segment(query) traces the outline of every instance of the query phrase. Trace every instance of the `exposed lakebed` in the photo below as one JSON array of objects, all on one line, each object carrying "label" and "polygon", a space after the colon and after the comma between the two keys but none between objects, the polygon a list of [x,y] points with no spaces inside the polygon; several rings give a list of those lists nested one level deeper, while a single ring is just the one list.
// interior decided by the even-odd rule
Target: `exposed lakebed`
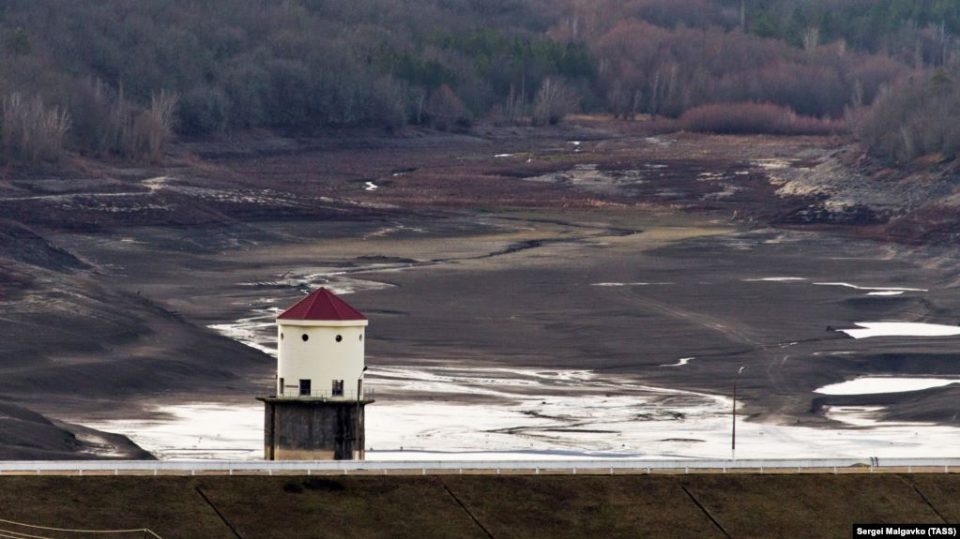
[{"label": "exposed lakebed", "polygon": [[[572,456],[729,457],[731,386],[740,368],[738,397],[742,422],[738,430],[738,457],[817,456],[933,456],[957,440],[954,384],[840,394],[819,394],[816,389],[869,375],[948,378],[960,375],[959,336],[946,332],[933,334],[899,333],[859,340],[846,335],[869,320],[900,324],[952,326],[958,303],[953,259],[943,251],[914,252],[817,233],[764,230],[741,231],[719,223],[638,223],[631,234],[587,227],[488,217],[485,224],[492,232],[467,240],[438,235],[434,223],[419,221],[363,233],[364,243],[325,241],[267,264],[278,248],[246,254],[259,264],[174,294],[185,312],[203,306],[201,320],[210,328],[264,352],[273,352],[275,312],[313,286],[328,285],[368,314],[368,382],[378,401],[368,408],[368,458],[463,458]],[[233,391],[223,400],[185,394],[176,399],[144,399],[142,417],[103,417],[86,425],[127,435],[162,458],[260,457],[262,411],[252,397],[244,404]],[[263,368],[263,388],[268,387],[272,366]],[[910,393],[909,403],[896,395]]]}]

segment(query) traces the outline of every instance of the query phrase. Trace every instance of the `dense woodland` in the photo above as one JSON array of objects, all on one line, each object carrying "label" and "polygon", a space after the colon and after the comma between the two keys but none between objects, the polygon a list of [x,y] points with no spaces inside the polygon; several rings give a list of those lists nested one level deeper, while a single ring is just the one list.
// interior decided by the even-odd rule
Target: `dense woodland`
[{"label": "dense woodland", "polygon": [[645,114],[675,120],[679,128],[711,131],[815,134],[852,131],[876,156],[898,162],[934,152],[953,158],[960,146],[960,74],[960,1],[946,0],[137,0],[3,0],[0,4],[0,134],[4,160],[56,160],[66,151],[144,161],[158,160],[171,137],[205,137],[256,127],[309,133],[332,128],[366,126],[394,130],[410,124],[462,131],[475,122],[548,124],[574,111],[610,114],[629,121]]}]

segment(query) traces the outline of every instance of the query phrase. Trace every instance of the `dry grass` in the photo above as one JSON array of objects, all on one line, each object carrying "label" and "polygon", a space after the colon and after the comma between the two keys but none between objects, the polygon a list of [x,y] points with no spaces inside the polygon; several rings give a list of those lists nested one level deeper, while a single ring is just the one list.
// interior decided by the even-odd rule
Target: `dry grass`
[{"label": "dry grass", "polygon": [[243,477],[0,477],[0,518],[62,527],[123,528],[149,527],[164,537],[233,537],[232,532],[198,491],[198,487],[241,536],[263,538],[324,537],[486,537],[486,531],[495,537],[722,537],[720,530],[694,502],[693,497],[734,537],[849,537],[851,524],[861,522],[941,522],[937,512],[954,522],[960,514],[960,475],[838,475],[816,474],[780,475],[533,476]]},{"label": "dry grass", "polygon": [[53,161],[59,159],[63,153],[64,138],[70,127],[71,122],[69,114],[58,106],[46,106],[40,97],[25,100],[18,92],[3,98],[0,104],[0,124],[3,128],[0,132],[0,140],[8,158],[36,163],[43,161]]}]

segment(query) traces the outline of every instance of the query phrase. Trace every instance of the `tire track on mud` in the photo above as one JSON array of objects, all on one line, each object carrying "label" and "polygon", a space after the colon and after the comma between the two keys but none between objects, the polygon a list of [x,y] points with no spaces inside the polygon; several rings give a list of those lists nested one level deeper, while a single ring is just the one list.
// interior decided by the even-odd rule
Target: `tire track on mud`
[{"label": "tire track on mud", "polygon": [[758,355],[766,364],[766,377],[774,390],[782,394],[786,392],[780,371],[790,356],[773,353],[771,349],[779,349],[783,343],[765,343],[758,341],[739,329],[724,321],[708,315],[683,309],[667,303],[642,296],[639,291],[633,291],[635,301],[644,307],[655,311],[672,318],[679,319],[719,334],[730,341],[746,346],[745,352],[752,352]]}]

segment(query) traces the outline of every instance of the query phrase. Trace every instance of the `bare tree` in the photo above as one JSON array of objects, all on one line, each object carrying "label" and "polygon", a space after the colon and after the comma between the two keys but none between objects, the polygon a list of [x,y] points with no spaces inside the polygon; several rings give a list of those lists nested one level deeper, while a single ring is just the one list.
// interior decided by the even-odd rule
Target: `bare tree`
[{"label": "bare tree", "polygon": [[440,130],[450,130],[468,127],[472,120],[470,113],[461,100],[449,86],[445,84],[431,94],[426,104],[425,111],[428,118],[433,127]]},{"label": "bare tree", "polygon": [[578,99],[575,92],[560,80],[552,78],[546,78],[541,85],[533,104],[532,121],[535,125],[557,124],[561,119],[576,108]]},{"label": "bare tree", "polygon": [[178,95],[161,90],[160,94],[154,94],[151,99],[151,106],[139,114],[133,125],[133,139],[132,143],[135,153],[139,158],[157,162],[162,156],[162,150],[173,134],[173,122],[178,100]]},{"label": "bare tree", "polygon": [[803,41],[803,46],[806,51],[813,51],[819,44],[820,31],[818,27],[809,27],[804,31],[802,39]]}]

